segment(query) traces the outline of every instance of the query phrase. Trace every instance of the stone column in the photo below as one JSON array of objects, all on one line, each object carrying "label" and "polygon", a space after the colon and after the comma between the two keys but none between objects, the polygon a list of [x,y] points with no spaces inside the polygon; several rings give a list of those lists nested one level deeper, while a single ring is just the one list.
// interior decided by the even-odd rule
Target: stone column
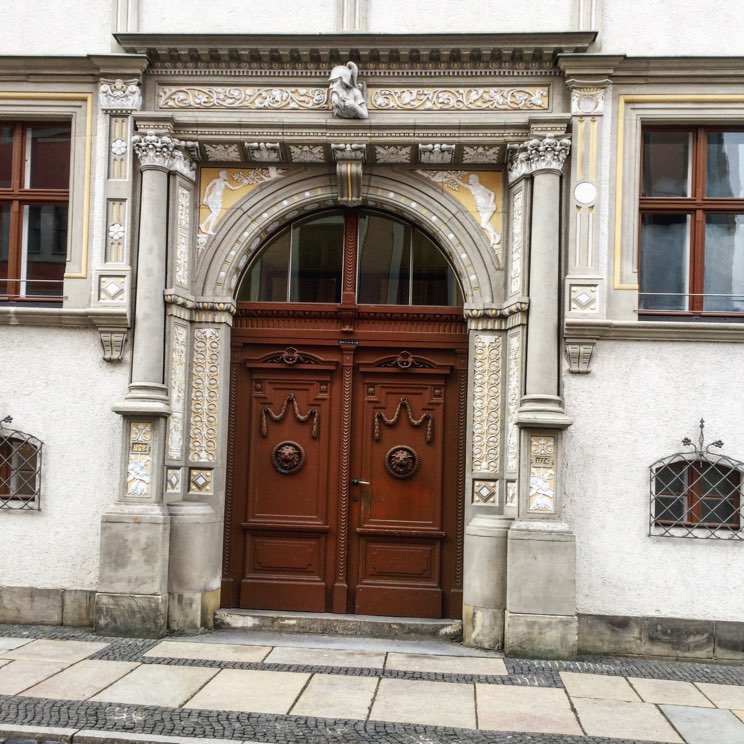
[{"label": "stone column", "polygon": [[507,583],[505,625],[505,647],[508,654],[516,656],[569,658],[575,655],[577,646],[577,626],[575,592],[575,539],[568,526],[561,518],[559,457],[561,432],[573,422],[564,411],[560,395],[559,364],[561,192],[561,172],[570,148],[570,140],[548,136],[528,141],[517,153],[511,168],[511,178],[533,175],[529,262],[529,319],[527,333],[527,359],[525,389],[517,417],[521,440],[518,516],[509,529],[507,555]]},{"label": "stone column", "polygon": [[114,408],[124,419],[123,465],[124,479],[122,490],[115,503],[102,517],[99,589],[96,599],[95,621],[97,632],[109,634],[159,636],[166,632],[168,612],[168,567],[170,536],[170,518],[163,502],[163,471],[166,417],[171,413],[163,376],[165,312],[163,295],[166,281],[168,199],[168,172],[183,155],[176,147],[181,144],[166,134],[148,133],[132,137],[142,170],[142,198],[136,271],[137,285],[132,364],[132,380],[125,400]]}]

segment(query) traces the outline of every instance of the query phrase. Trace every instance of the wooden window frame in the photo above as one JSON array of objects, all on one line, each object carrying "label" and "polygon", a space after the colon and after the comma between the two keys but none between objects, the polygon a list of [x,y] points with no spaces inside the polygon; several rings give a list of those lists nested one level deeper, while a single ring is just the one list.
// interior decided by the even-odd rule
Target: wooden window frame
[{"label": "wooden window frame", "polygon": [[[690,240],[688,260],[688,293],[685,310],[659,309],[638,309],[638,316],[716,317],[744,319],[744,312],[733,312],[704,310],[705,222],[707,214],[738,213],[744,215],[744,198],[728,197],[706,197],[707,163],[707,135],[712,132],[744,132],[744,128],[724,125],[701,126],[659,125],[644,125],[641,129],[641,143],[639,177],[639,211],[636,260],[640,272],[642,264],[642,232],[643,216],[647,214],[690,215]],[[643,180],[645,160],[645,136],[646,132],[686,132],[691,134],[691,152],[690,195],[686,197],[649,197],[643,195]]]},{"label": "wooden window frame", "polygon": [[[13,127],[11,171],[11,181],[9,189],[0,187],[0,205],[9,204],[8,268],[6,276],[0,276],[0,286],[5,285],[6,291],[0,294],[0,302],[47,304],[60,305],[63,299],[64,263],[62,263],[62,275],[59,280],[60,292],[54,295],[42,294],[28,294],[22,280],[24,255],[23,238],[23,214],[25,206],[40,205],[68,205],[68,235],[70,227],[70,187],[59,189],[25,187],[27,165],[25,155],[27,150],[28,132],[29,127],[59,124],[66,124],[70,126],[70,142],[68,146],[68,158],[72,159],[72,142],[73,130],[69,119],[58,120],[50,119],[17,119],[12,121],[0,120],[0,126]],[[27,280],[26,284],[32,283],[40,280]]]}]

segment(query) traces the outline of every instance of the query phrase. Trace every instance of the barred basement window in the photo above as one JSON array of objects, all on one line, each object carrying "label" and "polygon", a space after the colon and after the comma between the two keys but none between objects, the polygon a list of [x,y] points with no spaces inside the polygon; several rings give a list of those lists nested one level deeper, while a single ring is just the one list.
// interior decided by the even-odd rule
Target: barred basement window
[{"label": "barred basement window", "polygon": [[700,419],[698,444],[686,437],[683,441],[684,446],[692,446],[692,451],[677,453],[656,461],[650,468],[650,534],[680,537],[709,537],[735,539],[744,539],[744,534],[741,530],[744,507],[742,503],[742,474],[744,470],[744,463],[720,453],[711,452],[711,448],[720,449],[724,443],[719,440],[704,446],[704,420]]},{"label": "barred basement window", "polygon": [[35,437],[16,430],[9,429],[6,425],[12,423],[12,417],[8,416],[0,422],[0,510],[40,510],[41,467],[43,443]]}]

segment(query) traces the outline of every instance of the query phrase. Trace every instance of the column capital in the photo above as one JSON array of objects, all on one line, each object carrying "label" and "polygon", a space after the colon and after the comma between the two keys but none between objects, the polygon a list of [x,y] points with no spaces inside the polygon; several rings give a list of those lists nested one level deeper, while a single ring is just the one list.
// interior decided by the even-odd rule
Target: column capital
[{"label": "column capital", "polygon": [[164,133],[160,134],[153,131],[134,134],[132,140],[134,150],[137,155],[142,170],[153,169],[176,172],[191,180],[195,179],[196,166],[189,152],[195,147],[195,143],[185,142]]},{"label": "column capital", "polygon": [[525,175],[536,175],[546,172],[550,172],[560,175],[571,147],[571,140],[566,137],[559,138],[549,135],[542,138],[532,138],[513,150],[508,170],[508,179],[510,184]]},{"label": "column capital", "polygon": [[142,97],[140,89],[140,82],[138,78],[123,79],[101,78],[99,82],[99,94],[98,99],[101,110],[111,115],[129,115],[141,109]]}]

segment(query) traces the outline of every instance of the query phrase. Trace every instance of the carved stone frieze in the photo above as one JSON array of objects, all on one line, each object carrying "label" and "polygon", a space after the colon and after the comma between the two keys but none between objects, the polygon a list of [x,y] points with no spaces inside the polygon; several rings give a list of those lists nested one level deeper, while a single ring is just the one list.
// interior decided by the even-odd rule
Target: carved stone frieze
[{"label": "carved stone frieze", "polygon": [[102,111],[112,115],[126,115],[139,110],[142,103],[142,98],[139,80],[135,78],[129,79],[111,79],[101,78],[99,86],[99,105]]},{"label": "carved stone frieze", "polygon": [[576,87],[571,92],[571,113],[578,116],[587,115],[601,115],[604,111],[604,97],[607,89],[603,87]]},{"label": "carved stone frieze", "polygon": [[129,425],[127,469],[125,497],[137,499],[147,499],[151,496],[153,457],[152,449],[153,427],[151,422],[131,421]]},{"label": "carved stone frieze", "polygon": [[498,146],[465,146],[463,149],[463,163],[486,163],[490,164],[499,162],[501,148]]},{"label": "carved stone frieze", "polygon": [[168,424],[168,457],[172,459],[180,459],[182,455],[185,407],[187,343],[187,326],[175,322],[172,328],[171,347],[171,359],[170,382],[171,412]]},{"label": "carved stone frieze", "polygon": [[194,181],[196,166],[188,151],[195,143],[184,142],[166,134],[159,134],[152,131],[144,133],[138,133],[132,136],[133,147],[143,169],[150,168],[160,168],[175,171]]},{"label": "carved stone frieze", "polygon": [[411,146],[380,145],[375,147],[375,158],[377,163],[409,163],[411,160]]},{"label": "carved stone frieze", "polygon": [[472,446],[472,468],[475,473],[497,473],[499,468],[501,416],[501,368],[502,340],[500,336],[488,334],[477,334],[474,339],[473,362],[473,423]]},{"label": "carved stone frieze", "polygon": [[566,340],[566,352],[569,363],[569,372],[576,374],[588,374],[591,370],[591,363],[595,347],[595,342],[590,340],[575,341],[571,340]]},{"label": "carved stone frieze", "polygon": [[545,86],[531,86],[522,88],[492,87],[450,87],[446,88],[424,87],[411,88],[407,87],[385,87],[371,89],[370,110],[417,110],[421,111],[506,110],[547,110],[549,106],[549,88]]},{"label": "carved stone frieze", "polygon": [[234,162],[238,162],[242,160],[238,145],[233,143],[231,144],[204,144],[203,147],[208,161]]},{"label": "carved stone frieze", "polygon": [[205,109],[286,110],[320,110],[329,108],[329,92],[327,88],[307,87],[272,87],[239,85],[189,86],[176,86],[166,85],[158,88],[159,109]]},{"label": "carved stone frieze", "polygon": [[322,145],[290,145],[289,149],[292,162],[305,163],[321,163],[325,162],[325,153]]},{"label": "carved stone frieze", "polygon": [[220,359],[222,347],[221,329],[217,328],[197,328],[194,333],[191,405],[191,421],[189,447],[189,457],[192,462],[215,462],[216,458],[219,390],[221,376],[220,371]]},{"label": "carved stone frieze", "polygon": [[366,156],[366,146],[363,144],[358,144],[354,143],[348,144],[331,144],[331,150],[335,161],[347,161],[351,160],[356,161],[364,161]]},{"label": "carved stone frieze", "polygon": [[530,477],[528,501],[528,512],[554,514],[556,510],[555,499],[556,475],[555,447],[556,440],[554,436],[541,434],[529,436],[530,450]]},{"label": "carved stone frieze", "polygon": [[520,294],[522,287],[523,247],[524,239],[524,190],[520,189],[513,194],[511,208],[511,262],[509,276],[509,280],[510,294]]},{"label": "carved stone frieze", "polygon": [[189,190],[179,185],[178,190],[177,223],[176,248],[175,277],[176,285],[186,289],[189,285],[189,277],[191,224],[191,194]]}]

